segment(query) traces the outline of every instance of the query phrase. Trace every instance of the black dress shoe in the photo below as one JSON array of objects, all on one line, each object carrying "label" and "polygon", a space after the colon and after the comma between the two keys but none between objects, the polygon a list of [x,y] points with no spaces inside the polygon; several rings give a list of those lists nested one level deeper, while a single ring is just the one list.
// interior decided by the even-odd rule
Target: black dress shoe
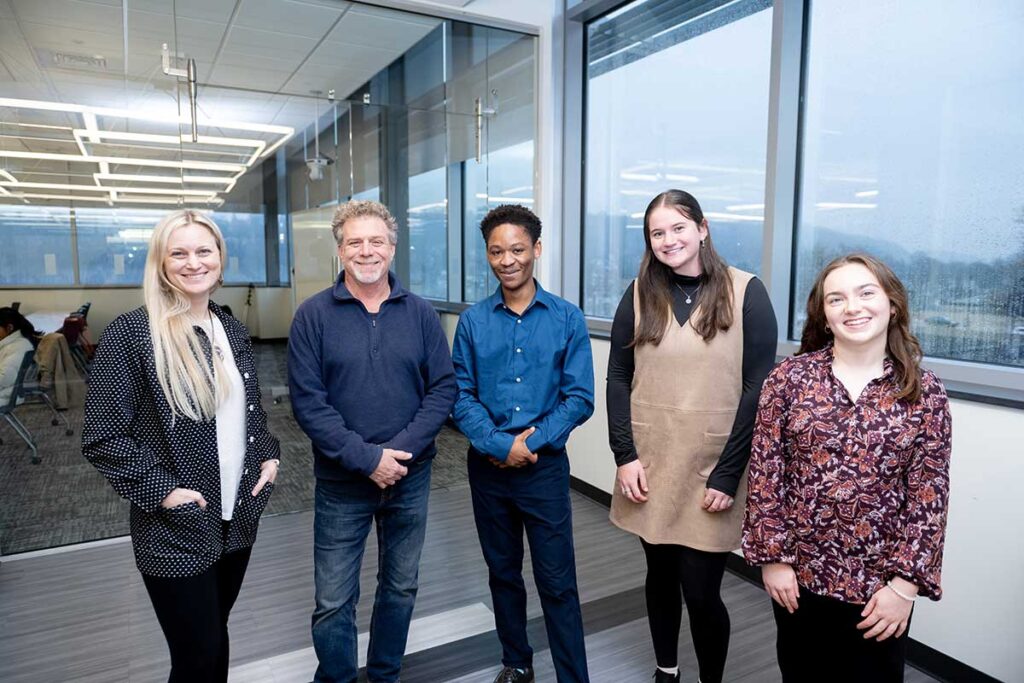
[{"label": "black dress shoe", "polygon": [[494,679],[494,683],[532,683],[534,680],[534,673],[532,668],[528,667],[524,669],[519,669],[511,667],[505,666]]},{"label": "black dress shoe", "polygon": [[657,668],[653,676],[655,683],[678,683],[680,680],[680,675],[678,671],[676,674],[670,674]]}]

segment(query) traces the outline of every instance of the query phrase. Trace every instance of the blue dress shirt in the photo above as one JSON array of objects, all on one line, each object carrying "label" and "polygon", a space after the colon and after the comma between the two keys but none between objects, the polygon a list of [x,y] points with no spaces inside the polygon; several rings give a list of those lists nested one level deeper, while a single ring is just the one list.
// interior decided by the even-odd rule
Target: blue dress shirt
[{"label": "blue dress shirt", "polygon": [[516,436],[531,426],[537,429],[525,442],[531,452],[563,449],[571,431],[589,418],[594,410],[593,362],[588,331],[583,314],[576,306],[543,290],[535,281],[537,291],[532,302],[520,316],[506,307],[499,286],[494,294],[463,312],[454,338],[453,358],[458,388],[453,414],[456,423],[478,452],[504,461]]}]

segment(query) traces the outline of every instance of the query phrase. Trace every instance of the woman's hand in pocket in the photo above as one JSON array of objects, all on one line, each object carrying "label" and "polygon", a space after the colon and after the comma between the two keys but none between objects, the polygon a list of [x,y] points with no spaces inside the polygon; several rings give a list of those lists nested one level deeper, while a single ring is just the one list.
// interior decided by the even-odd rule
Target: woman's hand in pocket
[{"label": "woman's hand in pocket", "polygon": [[161,501],[161,506],[168,509],[178,507],[194,501],[201,508],[205,508],[207,503],[202,494],[194,490],[183,488],[175,488]]}]

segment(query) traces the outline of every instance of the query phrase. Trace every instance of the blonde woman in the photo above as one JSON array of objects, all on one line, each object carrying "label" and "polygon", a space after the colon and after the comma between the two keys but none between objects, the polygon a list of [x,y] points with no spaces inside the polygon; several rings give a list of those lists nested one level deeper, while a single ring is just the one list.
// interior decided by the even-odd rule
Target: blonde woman
[{"label": "blonde woman", "polygon": [[228,669],[227,617],[241,586],[260,518],[278,473],[279,445],[267,430],[250,339],[244,326],[209,299],[221,283],[226,256],[222,232],[208,216],[189,209],[169,213],[153,230],[144,273],[144,306],[115,318],[103,334],[92,368],[83,429],[83,455],[107,478],[118,493],[131,502],[131,534],[136,561],[169,647],[171,658],[170,682],[226,681]]}]

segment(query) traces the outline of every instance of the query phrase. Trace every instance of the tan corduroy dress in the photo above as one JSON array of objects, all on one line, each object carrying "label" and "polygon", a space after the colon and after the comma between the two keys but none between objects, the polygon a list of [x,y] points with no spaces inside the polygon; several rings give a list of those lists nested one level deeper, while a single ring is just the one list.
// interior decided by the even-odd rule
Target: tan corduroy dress
[{"label": "tan corduroy dress", "polygon": [[[705,342],[688,322],[681,327],[670,311],[667,330],[659,346],[646,344],[634,349],[635,367],[630,400],[633,437],[638,457],[646,472],[649,490],[647,503],[631,503],[615,486],[610,517],[613,524],[654,544],[675,544],[712,552],[730,551],[739,548],[746,496],[747,474],[742,477],[731,509],[711,514],[702,507],[708,477],[715,467],[732,430],[742,391],[743,331],[743,299],[752,274],[729,267],[734,287],[733,324],[727,332],[719,331],[710,343]],[[634,308],[638,324],[640,310],[638,288],[634,284]]]}]

